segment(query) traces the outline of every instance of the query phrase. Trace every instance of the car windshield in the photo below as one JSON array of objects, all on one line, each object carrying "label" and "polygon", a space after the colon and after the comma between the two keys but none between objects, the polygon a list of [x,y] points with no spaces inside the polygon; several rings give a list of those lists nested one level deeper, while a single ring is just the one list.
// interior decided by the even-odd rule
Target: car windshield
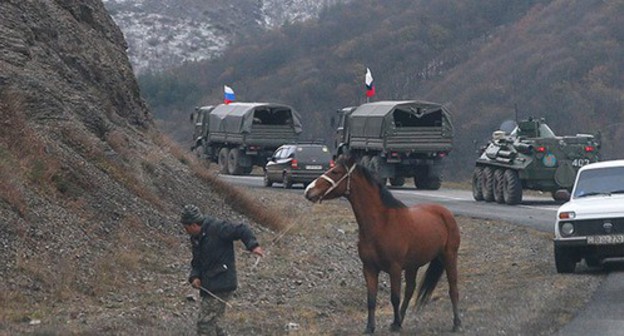
[{"label": "car windshield", "polygon": [[300,146],[297,151],[297,158],[300,160],[311,160],[309,159],[326,161],[328,162],[331,158],[331,154],[326,146]]},{"label": "car windshield", "polygon": [[624,193],[624,167],[610,167],[608,168],[602,168],[583,171],[579,176],[576,187],[575,186],[573,197],[576,198],[600,195],[610,195],[620,193]]}]

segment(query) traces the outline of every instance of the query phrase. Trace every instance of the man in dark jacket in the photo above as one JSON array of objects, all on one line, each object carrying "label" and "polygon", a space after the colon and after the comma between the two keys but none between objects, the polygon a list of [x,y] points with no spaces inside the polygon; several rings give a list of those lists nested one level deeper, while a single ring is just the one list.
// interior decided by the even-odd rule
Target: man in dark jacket
[{"label": "man in dark jacket", "polygon": [[231,297],[233,292],[237,287],[237,278],[235,260],[234,241],[241,240],[249,251],[260,256],[264,255],[263,251],[249,227],[244,224],[234,224],[208,216],[204,216],[195,205],[185,205],[181,215],[181,222],[191,238],[192,252],[191,270],[189,280],[193,287],[199,289],[202,297],[200,313],[197,325],[198,335],[227,335],[221,324],[221,320],[225,311],[226,303]]}]

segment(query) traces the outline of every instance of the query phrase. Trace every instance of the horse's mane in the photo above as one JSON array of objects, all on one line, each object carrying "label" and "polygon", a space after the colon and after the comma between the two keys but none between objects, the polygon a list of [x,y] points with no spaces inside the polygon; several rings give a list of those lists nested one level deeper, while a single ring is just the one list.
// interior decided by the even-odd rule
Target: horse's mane
[{"label": "horse's mane", "polygon": [[[374,177],[372,173],[368,168],[358,164],[356,168],[364,177],[367,181],[378,188],[382,202],[386,206],[390,208],[403,208],[407,207],[404,203],[393,196],[391,192]],[[355,159],[348,157],[339,158],[338,162],[344,164],[348,167],[355,163]]]}]

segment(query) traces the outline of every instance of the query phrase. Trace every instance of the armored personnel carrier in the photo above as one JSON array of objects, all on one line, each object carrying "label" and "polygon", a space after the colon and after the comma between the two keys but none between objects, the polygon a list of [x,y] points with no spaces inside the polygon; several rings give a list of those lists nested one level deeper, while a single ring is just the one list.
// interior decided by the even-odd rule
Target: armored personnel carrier
[{"label": "armored personnel carrier", "polygon": [[593,135],[585,134],[578,134],[574,136],[557,136],[546,123],[544,119],[529,118],[518,122],[505,123],[507,130],[498,130],[494,132],[489,143],[481,148],[472,177],[472,189],[474,199],[478,201],[494,202],[512,205],[519,204],[522,200],[523,190],[533,190],[551,193],[552,197],[557,201],[566,201],[559,196],[566,193],[555,193],[561,189],[571,191],[578,169],[587,164],[599,161],[600,140]]}]

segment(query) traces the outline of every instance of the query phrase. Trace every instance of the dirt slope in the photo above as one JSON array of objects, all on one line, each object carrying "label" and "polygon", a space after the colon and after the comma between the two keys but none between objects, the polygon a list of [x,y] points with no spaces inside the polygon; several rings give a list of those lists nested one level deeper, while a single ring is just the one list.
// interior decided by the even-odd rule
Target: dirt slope
[{"label": "dirt slope", "polygon": [[[0,2],[0,255],[0,333],[14,334],[23,325],[40,321],[45,329],[54,317],[63,318],[58,334],[64,334],[62,324],[114,306],[127,290],[133,293],[156,292],[172,285],[168,282],[154,282],[153,273],[170,272],[175,274],[174,284],[184,280],[172,258],[187,254],[186,243],[178,225],[178,213],[184,203],[191,202],[216,215],[249,222],[241,213],[248,213],[259,222],[279,226],[281,220],[253,212],[254,205],[240,197],[233,201],[232,192],[210,183],[211,177],[201,171],[186,151],[164,137],[154,125],[149,110],[142,99],[125,52],[127,47],[122,35],[100,2],[95,0],[77,1],[64,0],[46,1],[7,0]],[[149,314],[150,300],[133,298],[134,310],[122,314],[131,322],[134,313],[140,321],[159,318]],[[115,332],[115,326],[87,327],[86,333]]]}]

